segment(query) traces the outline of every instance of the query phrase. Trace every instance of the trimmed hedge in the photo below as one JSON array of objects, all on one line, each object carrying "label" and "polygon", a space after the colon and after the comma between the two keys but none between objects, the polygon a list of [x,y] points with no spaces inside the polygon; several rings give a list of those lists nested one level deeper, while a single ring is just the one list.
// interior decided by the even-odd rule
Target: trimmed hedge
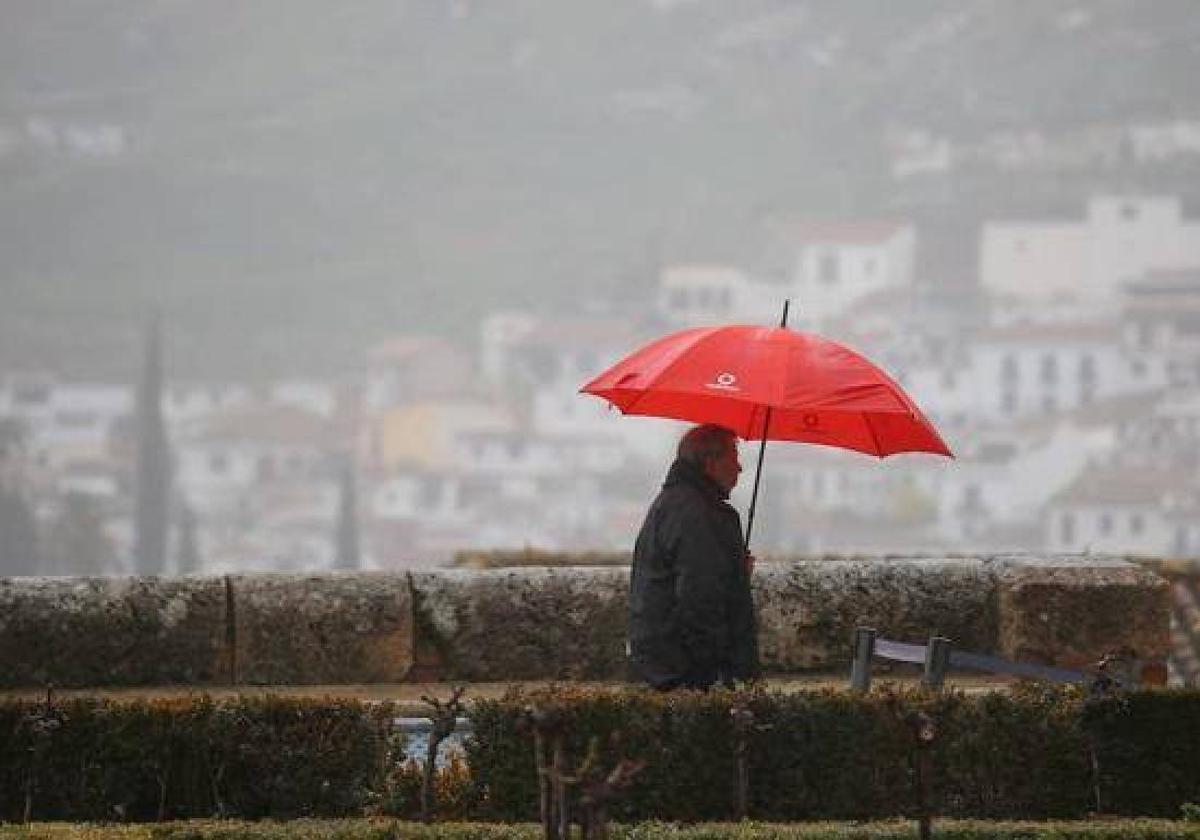
[{"label": "trimmed hedge", "polygon": [[276,817],[360,815],[382,776],[386,742],[378,715],[388,710],[347,701],[246,697],[224,703],[204,698],[123,703],[80,698],[52,704],[21,702],[0,704],[0,732],[7,736],[0,740],[0,819],[21,820],[31,782],[32,817],[41,820],[142,820],[202,816]]},{"label": "trimmed hedge", "polygon": [[[536,820],[537,794],[532,752],[521,734],[524,709],[531,704],[555,704],[570,719],[568,754],[581,757],[592,734],[606,741],[619,732],[619,753],[648,762],[632,792],[612,811],[616,820],[670,819],[717,820],[734,816],[732,703],[742,701],[754,712],[756,727],[751,737],[749,814],[765,820],[873,819],[913,813],[913,762],[917,748],[907,718],[923,711],[937,723],[938,735],[930,749],[937,812],[955,816],[1047,818],[1084,816],[1091,808],[1092,777],[1088,739],[1081,725],[1082,700],[1076,691],[1032,689],[978,696],[885,690],[864,696],[837,690],[784,694],[759,692],[742,696],[718,690],[707,694],[635,692],[599,694],[567,689],[477,702],[472,713],[476,737],[467,743],[468,760],[480,789],[480,814],[490,819]],[[1126,812],[1175,816],[1185,797],[1178,786],[1155,797],[1152,812],[1131,801]],[[1183,773],[1200,771],[1200,756],[1194,756],[1179,767]],[[1108,782],[1119,786],[1128,782],[1124,771],[1115,771]],[[1191,713],[1200,716],[1200,694],[1189,697]],[[1193,788],[1181,778],[1180,783],[1194,799]]]},{"label": "trimmed hedge", "polygon": [[[529,824],[448,823],[427,825],[376,820],[298,820],[277,823],[201,822],[164,823],[151,826],[40,824],[24,827],[0,827],[0,840],[328,840],[400,840],[541,840],[542,827]],[[791,825],[758,823],[681,825],[666,823],[610,826],[612,840],[816,840],[909,840],[917,835],[911,822],[893,822],[862,824],[809,824]],[[1200,824],[1158,820],[1121,820],[1100,822],[1002,823],[938,821],[935,825],[935,836],[949,840],[1200,840]]]},{"label": "trimmed hedge", "polygon": [[[936,737],[927,749],[934,813],[954,817],[1011,818],[1079,818],[1098,810],[1108,814],[1177,817],[1185,804],[1200,801],[1200,691],[1166,690],[1088,700],[1076,690],[1029,686],[981,695],[884,688],[864,696],[843,691],[670,693],[564,687],[471,703],[473,729],[462,758],[451,760],[437,778],[439,817],[514,822],[536,821],[538,795],[527,706],[555,706],[567,719],[569,757],[577,765],[594,736],[602,746],[603,767],[623,756],[647,761],[630,792],[609,811],[618,823],[655,819],[713,821],[733,819],[735,766],[731,706],[739,702],[753,711],[756,723],[749,736],[749,815],[770,821],[889,818],[914,814],[914,770],[919,749],[910,722],[920,712],[935,724]],[[0,702],[0,820],[22,820],[28,793],[34,819],[135,821],[194,817],[415,816],[419,792],[420,768],[403,758],[403,737],[391,731],[395,705],[253,696],[224,701],[203,698],[127,703],[93,700]]]}]

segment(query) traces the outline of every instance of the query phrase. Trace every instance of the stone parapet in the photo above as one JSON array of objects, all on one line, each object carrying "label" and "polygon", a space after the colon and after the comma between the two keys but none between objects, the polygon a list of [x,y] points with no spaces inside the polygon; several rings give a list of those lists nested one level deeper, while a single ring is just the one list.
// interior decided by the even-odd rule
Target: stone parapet
[{"label": "stone parapet", "polygon": [[414,630],[411,587],[404,575],[373,573],[339,573],[314,575],[274,574],[232,576],[227,579],[234,597],[233,643],[237,681],[250,684],[336,684],[404,681],[413,663]]},{"label": "stone parapet", "polygon": [[1118,559],[1022,557],[996,560],[1000,625],[999,650],[1006,658],[1079,668],[1093,665],[1107,654],[1116,653],[1139,660],[1164,662],[1170,651],[1170,585],[1166,579],[1138,565]]},{"label": "stone parapet", "polygon": [[887,638],[923,642],[932,634],[947,636],[966,649],[991,652],[997,637],[995,578],[988,561],[964,559],[907,559],[880,561],[861,560],[764,563],[756,570],[754,592],[760,627],[760,660],[767,671],[785,672],[842,668],[848,662],[851,639],[855,626],[870,626]]},{"label": "stone parapet", "polygon": [[[100,579],[40,578],[0,579],[0,686],[55,684],[65,686],[375,683],[446,680],[624,679],[628,568],[579,567],[380,573]],[[760,619],[760,652],[767,673],[843,670],[855,626],[872,626],[884,637],[920,643],[933,634],[950,637],[959,648],[1070,667],[1094,664],[1103,654],[1127,648],[1144,660],[1167,655],[1169,590],[1157,575],[1123,561],[1013,558],[923,558],[761,562],[754,576],[754,595]]]},{"label": "stone parapet", "polygon": [[425,678],[482,681],[545,679],[618,679],[624,676],[627,627],[628,569],[584,567],[555,569],[535,568],[480,571],[453,570],[410,575],[425,649],[431,653],[423,662]]},{"label": "stone parapet", "polygon": [[228,624],[226,588],[221,578],[34,578],[0,578],[0,684],[7,686],[54,685],[66,686],[164,684],[206,684],[223,681],[229,675],[226,636]]}]

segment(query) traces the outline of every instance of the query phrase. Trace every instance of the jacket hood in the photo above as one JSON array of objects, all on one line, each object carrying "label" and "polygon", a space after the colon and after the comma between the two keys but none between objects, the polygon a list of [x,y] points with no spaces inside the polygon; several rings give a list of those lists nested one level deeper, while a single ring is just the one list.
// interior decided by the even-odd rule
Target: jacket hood
[{"label": "jacket hood", "polygon": [[663,486],[664,488],[679,484],[689,484],[714,501],[726,501],[730,494],[714,481],[698,467],[690,462],[677,459],[672,463]]}]

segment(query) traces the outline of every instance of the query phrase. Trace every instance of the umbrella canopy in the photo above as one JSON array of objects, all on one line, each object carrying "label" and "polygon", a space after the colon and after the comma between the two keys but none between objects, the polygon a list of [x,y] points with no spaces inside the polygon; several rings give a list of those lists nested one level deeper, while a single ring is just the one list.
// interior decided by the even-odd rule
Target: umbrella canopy
[{"label": "umbrella canopy", "polygon": [[604,398],[624,413],[720,424],[746,440],[768,440],[796,441],[848,449],[882,457],[903,452],[922,452],[953,456],[946,444],[901,387],[879,368],[851,349],[817,335],[781,328],[737,325],[689,329],[672,334],[640,348],[585,385],[580,391]]}]

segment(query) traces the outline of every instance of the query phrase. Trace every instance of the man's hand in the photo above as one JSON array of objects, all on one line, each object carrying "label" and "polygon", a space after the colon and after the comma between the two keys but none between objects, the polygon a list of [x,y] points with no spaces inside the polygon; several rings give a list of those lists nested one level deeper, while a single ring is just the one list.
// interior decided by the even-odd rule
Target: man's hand
[{"label": "man's hand", "polygon": [[744,559],[746,573],[748,577],[753,573],[756,561],[755,556],[751,553],[747,552]]}]

